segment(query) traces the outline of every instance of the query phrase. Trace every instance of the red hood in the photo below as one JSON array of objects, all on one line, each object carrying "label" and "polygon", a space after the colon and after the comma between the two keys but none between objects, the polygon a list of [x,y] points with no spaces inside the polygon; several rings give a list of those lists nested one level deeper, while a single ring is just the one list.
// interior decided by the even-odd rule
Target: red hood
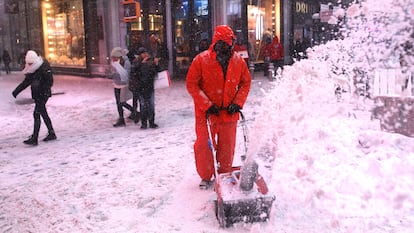
[{"label": "red hood", "polygon": [[232,29],[229,26],[225,25],[220,25],[215,28],[215,34],[214,34],[210,48],[212,51],[212,47],[216,44],[217,41],[221,40],[225,42],[231,46],[236,37],[235,36]]}]

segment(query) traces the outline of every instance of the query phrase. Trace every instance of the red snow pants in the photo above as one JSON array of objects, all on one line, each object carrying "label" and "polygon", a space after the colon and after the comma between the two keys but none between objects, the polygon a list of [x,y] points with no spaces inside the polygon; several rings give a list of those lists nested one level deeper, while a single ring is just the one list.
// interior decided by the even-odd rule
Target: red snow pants
[{"label": "red snow pants", "polygon": [[[232,171],[232,167],[235,149],[237,121],[233,122],[217,122],[211,123],[211,128],[213,143],[216,149],[216,154],[219,165],[218,173],[226,173]],[[210,180],[214,173],[214,161],[212,152],[209,147],[208,142],[209,137],[208,132],[206,118],[196,118],[196,140],[194,146],[196,169],[201,179]]]}]

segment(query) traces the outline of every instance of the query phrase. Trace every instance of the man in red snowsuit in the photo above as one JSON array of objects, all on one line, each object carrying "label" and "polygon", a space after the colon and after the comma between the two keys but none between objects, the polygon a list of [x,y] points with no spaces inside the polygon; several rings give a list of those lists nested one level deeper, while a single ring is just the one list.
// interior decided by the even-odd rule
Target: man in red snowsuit
[{"label": "man in red snowsuit", "polygon": [[194,146],[195,161],[197,171],[202,180],[200,184],[201,189],[207,188],[214,173],[214,167],[213,156],[208,144],[208,140],[209,136],[207,127],[206,116],[209,116],[213,138],[217,138],[215,145],[217,160],[219,164],[218,173],[222,173],[231,172],[235,148],[236,136],[237,122],[239,118],[239,111],[243,106],[247,98],[250,89],[251,81],[251,77],[246,63],[241,56],[233,52],[233,47],[235,39],[234,33],[230,27],[225,25],[221,25],[216,27],[212,42],[208,50],[202,52],[195,57],[189,69],[186,79],[187,90],[192,97],[194,102],[195,112],[195,122],[196,140]]}]

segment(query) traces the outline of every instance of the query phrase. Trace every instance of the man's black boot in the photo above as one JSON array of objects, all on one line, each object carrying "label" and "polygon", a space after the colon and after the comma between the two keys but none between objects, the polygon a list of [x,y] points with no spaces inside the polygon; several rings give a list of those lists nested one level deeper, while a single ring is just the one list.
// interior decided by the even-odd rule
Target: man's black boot
[{"label": "man's black boot", "polygon": [[150,120],[149,121],[149,127],[155,129],[153,128],[158,128],[158,125],[154,123],[154,120],[152,119]]},{"label": "man's black boot", "polygon": [[34,146],[38,145],[38,139],[34,137],[33,138],[33,134],[31,137],[23,142],[24,143],[28,145],[32,145]]}]

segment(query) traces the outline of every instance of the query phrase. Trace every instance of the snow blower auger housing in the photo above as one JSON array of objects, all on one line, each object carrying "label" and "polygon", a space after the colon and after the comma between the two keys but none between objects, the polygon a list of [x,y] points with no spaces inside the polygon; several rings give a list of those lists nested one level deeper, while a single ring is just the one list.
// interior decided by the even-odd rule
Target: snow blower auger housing
[{"label": "snow blower auger housing", "polygon": [[215,211],[220,227],[229,227],[238,222],[252,223],[255,222],[264,222],[268,220],[270,215],[272,205],[275,198],[274,196],[267,193],[267,188],[262,177],[258,177],[252,190],[248,191],[243,191],[240,187],[240,178],[239,180],[240,173],[237,167],[234,172],[228,173],[223,173],[218,175],[215,180],[215,191],[218,198],[214,201],[215,207]]},{"label": "snow blower auger housing", "polygon": [[[268,221],[275,196],[268,193],[268,189],[266,183],[263,178],[258,172],[258,164],[253,160],[245,162],[247,156],[242,154],[241,158],[243,163],[241,167],[233,167],[232,172],[218,174],[218,169],[219,165],[217,159],[210,127],[210,122],[207,115],[207,126],[209,133],[209,144],[213,154],[215,173],[214,189],[216,193],[216,197],[214,201],[215,213],[220,227],[229,227],[236,223],[241,222],[248,223]],[[247,130],[245,124],[245,119],[242,113],[240,112],[245,144],[245,154],[247,153]]]}]

